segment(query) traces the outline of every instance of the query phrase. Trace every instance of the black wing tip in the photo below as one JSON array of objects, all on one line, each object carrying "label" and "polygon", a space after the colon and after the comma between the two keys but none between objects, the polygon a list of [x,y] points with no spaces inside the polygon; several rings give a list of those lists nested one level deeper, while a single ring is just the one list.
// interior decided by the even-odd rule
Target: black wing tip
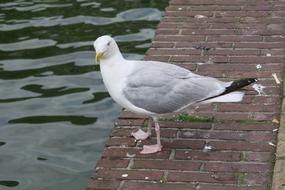
[{"label": "black wing tip", "polygon": [[226,87],[224,92],[218,95],[202,100],[203,101],[218,97],[232,92],[236,91],[242,88],[258,81],[258,79],[256,78],[246,78],[238,80],[232,82],[230,86]]},{"label": "black wing tip", "polygon": [[256,78],[244,78],[246,79],[242,79],[235,81],[233,81],[231,85],[227,87],[226,86],[226,91],[224,92],[225,94],[238,90],[242,88],[258,81],[258,79]]},{"label": "black wing tip", "polygon": [[249,84],[259,81],[258,80],[257,78],[247,78],[245,79],[240,79],[243,80],[247,80]]}]

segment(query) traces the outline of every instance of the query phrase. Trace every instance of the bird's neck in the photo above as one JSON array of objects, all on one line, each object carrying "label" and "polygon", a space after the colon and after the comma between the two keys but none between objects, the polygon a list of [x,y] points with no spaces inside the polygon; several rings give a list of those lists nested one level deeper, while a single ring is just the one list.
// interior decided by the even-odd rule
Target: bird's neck
[{"label": "bird's neck", "polygon": [[121,51],[117,51],[112,53],[112,56],[105,57],[104,59],[101,59],[100,64],[101,72],[103,76],[104,79],[104,77],[108,78],[106,75],[107,72],[110,77],[111,75],[111,78],[115,77],[119,77],[118,79],[122,77],[124,77],[129,73],[125,71],[130,69],[129,61],[128,61],[125,59],[124,58],[120,52]]},{"label": "bird's neck", "polygon": [[121,53],[119,52],[121,51],[117,51],[111,54],[113,55],[110,56],[104,57],[106,58],[101,59],[101,63],[99,64],[109,65],[107,66],[112,67],[125,61],[125,60]]},{"label": "bird's neck", "polygon": [[115,100],[115,101],[119,102],[121,101],[116,99],[116,94],[122,93],[121,92],[121,90],[125,83],[126,77],[128,76],[130,69],[131,71],[131,66],[128,61],[124,59],[122,55],[119,53],[112,55],[112,57],[105,58],[100,61],[100,67],[101,73],[104,83],[110,94]]}]

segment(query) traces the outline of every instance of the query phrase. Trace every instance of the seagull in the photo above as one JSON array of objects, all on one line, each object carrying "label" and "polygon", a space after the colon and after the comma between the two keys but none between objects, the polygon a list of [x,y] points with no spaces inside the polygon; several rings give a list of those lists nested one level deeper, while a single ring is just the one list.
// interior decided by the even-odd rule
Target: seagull
[{"label": "seagull", "polygon": [[112,98],[123,107],[132,112],[149,117],[148,127],[146,132],[140,129],[136,132],[132,132],[132,136],[137,140],[146,140],[151,134],[152,119],[154,123],[157,141],[154,145],[144,145],[141,154],[149,154],[158,152],[162,150],[162,146],[160,138],[160,127],[158,122],[158,118],[165,114],[181,111],[191,105],[206,104],[214,102],[240,102],[244,96],[244,92],[236,91],[257,81],[255,78],[249,78],[228,82],[224,82],[214,78],[195,74],[188,70],[173,64],[155,61],[127,60],[123,57],[115,40],[107,34],[96,39],[93,44],[96,52],[96,62],[100,64],[100,69],[104,84]]}]

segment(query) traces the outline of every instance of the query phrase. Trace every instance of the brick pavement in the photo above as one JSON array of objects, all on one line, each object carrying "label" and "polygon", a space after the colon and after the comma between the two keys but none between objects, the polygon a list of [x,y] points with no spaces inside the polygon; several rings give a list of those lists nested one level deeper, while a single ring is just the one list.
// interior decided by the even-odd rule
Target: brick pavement
[{"label": "brick pavement", "polygon": [[131,132],[141,127],[144,123],[143,117],[125,111],[120,114],[100,159],[97,163],[95,172],[87,186],[87,190],[110,189],[130,190],[135,189],[192,190],[267,190],[271,188],[275,149],[278,125],[271,120],[280,120],[280,113],[282,93],[282,85],[276,83],[271,73],[276,73],[279,80],[283,81],[285,34],[285,0],[171,0],[157,29],[151,47],[146,54],[145,60],[156,60],[169,62],[180,65],[199,74],[220,78],[224,80],[231,80],[246,77],[259,77],[258,85],[265,87],[260,95],[251,87],[247,87],[246,96],[242,102],[205,105],[186,110],[190,115],[215,119],[215,122],[185,122],[161,121],[161,132],[163,151],[159,153],[150,155],[140,155],[139,152],[143,144],[149,144],[155,141],[155,136],[143,142],[136,142],[130,136]]}]

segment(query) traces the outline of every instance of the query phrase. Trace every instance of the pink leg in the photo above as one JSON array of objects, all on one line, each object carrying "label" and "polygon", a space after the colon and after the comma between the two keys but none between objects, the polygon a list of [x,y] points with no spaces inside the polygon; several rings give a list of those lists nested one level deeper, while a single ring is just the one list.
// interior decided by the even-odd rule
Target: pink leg
[{"label": "pink leg", "polygon": [[148,125],[147,132],[142,131],[144,130],[139,129],[138,131],[134,132],[131,133],[132,136],[137,140],[144,140],[148,138],[151,134],[151,127],[152,123],[151,122],[151,118],[149,118],[148,123]]},{"label": "pink leg", "polygon": [[139,153],[144,154],[148,154],[155,153],[161,151],[162,147],[161,145],[160,134],[160,127],[158,123],[157,118],[154,117],[153,119],[155,124],[155,129],[157,137],[157,144],[153,145],[144,145],[143,148],[143,150]]}]

